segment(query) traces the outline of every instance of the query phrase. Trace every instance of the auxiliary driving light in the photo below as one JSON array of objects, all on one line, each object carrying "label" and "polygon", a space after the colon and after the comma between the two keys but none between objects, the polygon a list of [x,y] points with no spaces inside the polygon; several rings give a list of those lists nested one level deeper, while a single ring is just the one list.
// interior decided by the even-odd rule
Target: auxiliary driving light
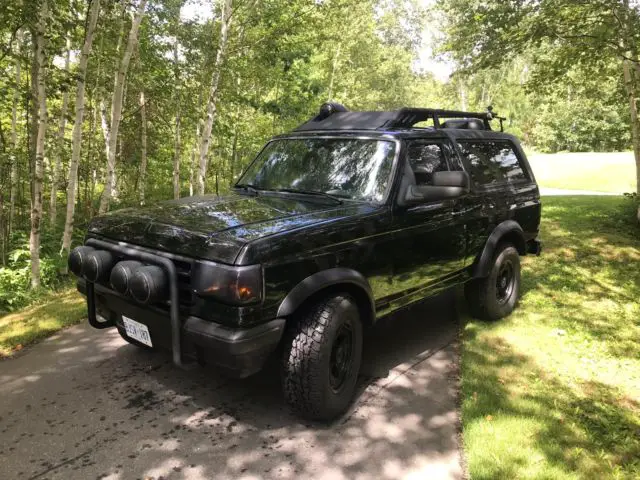
[{"label": "auxiliary driving light", "polygon": [[127,295],[129,292],[130,282],[134,275],[137,269],[142,267],[143,263],[133,260],[125,260],[116,264],[112,270],[110,276],[110,283],[114,290],[122,295]]},{"label": "auxiliary driving light", "polygon": [[78,277],[82,276],[83,269],[83,265],[85,262],[88,255],[95,250],[93,247],[87,246],[80,246],[73,249],[70,254],[68,258],[68,267],[71,272]]},{"label": "auxiliary driving light", "polygon": [[162,268],[158,266],[149,265],[136,269],[136,270],[128,283],[129,287],[129,291],[133,298],[139,302],[145,304],[155,303],[168,297],[169,285],[167,276]]},{"label": "auxiliary driving light", "polygon": [[95,250],[87,255],[85,260],[82,263],[82,271],[84,276],[88,281],[95,282],[104,281],[109,278],[109,274],[115,262],[115,256],[110,251],[104,250]]}]

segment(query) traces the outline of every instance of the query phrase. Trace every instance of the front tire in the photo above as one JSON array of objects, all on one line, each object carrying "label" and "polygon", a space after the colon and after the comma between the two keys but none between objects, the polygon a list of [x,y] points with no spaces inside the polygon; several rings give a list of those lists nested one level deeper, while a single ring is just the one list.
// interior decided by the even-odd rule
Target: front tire
[{"label": "front tire", "polygon": [[285,398],[292,408],[305,418],[315,420],[332,420],[345,411],[352,402],[361,361],[363,340],[362,326],[358,308],[354,300],[348,295],[340,294],[320,301],[307,310],[291,328],[285,346],[282,369],[282,381]]},{"label": "front tire", "polygon": [[465,294],[470,312],[475,318],[494,321],[505,317],[512,313],[518,300],[520,292],[521,274],[520,258],[517,249],[511,244],[502,244],[498,248],[488,277],[471,280],[465,286]]}]

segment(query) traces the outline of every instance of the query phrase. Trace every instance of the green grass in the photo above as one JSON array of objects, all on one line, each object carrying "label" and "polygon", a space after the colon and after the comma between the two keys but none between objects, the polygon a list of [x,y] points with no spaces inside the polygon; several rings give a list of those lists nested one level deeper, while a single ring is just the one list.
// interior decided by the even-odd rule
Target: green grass
[{"label": "green grass", "polygon": [[544,245],[542,256],[524,258],[522,296],[518,309],[508,318],[496,323],[485,323],[467,319],[463,332],[462,379],[462,413],[464,446],[472,479],[530,478],[534,479],[566,479],[640,478],[640,228],[636,223],[631,201],[618,197],[545,197],[541,235]]},{"label": "green grass", "polygon": [[538,183],[542,187],[576,190],[584,190],[619,193],[632,192],[636,191],[636,177],[634,157],[632,152],[617,152],[615,153],[565,153],[549,154],[529,153],[528,157]]},{"label": "green grass", "polygon": [[67,326],[79,323],[82,319],[86,318],[86,303],[83,297],[79,295],[75,289],[70,288],[46,296],[37,304],[16,312],[0,317],[0,358],[10,356],[15,352],[30,344],[47,337]]}]

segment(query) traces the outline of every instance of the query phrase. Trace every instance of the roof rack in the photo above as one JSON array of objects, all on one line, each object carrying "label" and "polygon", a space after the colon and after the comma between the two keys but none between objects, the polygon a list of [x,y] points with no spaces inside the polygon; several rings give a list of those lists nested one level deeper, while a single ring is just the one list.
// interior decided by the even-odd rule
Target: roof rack
[{"label": "roof rack", "polygon": [[[496,115],[493,111],[493,107],[489,106],[486,112],[471,112],[424,108],[404,108],[394,111],[356,112],[349,111],[346,107],[338,103],[326,103],[321,106],[319,114],[298,127],[296,131],[310,130],[385,129],[412,128],[418,123],[432,119],[434,128],[463,128],[491,130],[490,121],[497,118],[500,122],[500,131],[503,131],[503,118]],[[480,120],[481,122],[476,122],[472,120]]]}]

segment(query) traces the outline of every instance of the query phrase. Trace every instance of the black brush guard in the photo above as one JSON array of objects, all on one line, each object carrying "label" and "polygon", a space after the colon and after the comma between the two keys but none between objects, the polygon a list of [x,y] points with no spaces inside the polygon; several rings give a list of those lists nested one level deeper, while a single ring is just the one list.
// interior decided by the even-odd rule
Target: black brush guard
[{"label": "black brush guard", "polygon": [[[89,239],[85,244],[89,246],[111,251],[120,254],[129,258],[140,260],[150,264],[156,265],[162,268],[168,276],[170,289],[170,310],[172,355],[174,364],[180,367],[186,366],[182,359],[181,326],[179,315],[178,278],[176,268],[173,262],[168,258],[126,246],[119,245],[96,239]],[[115,321],[111,321],[101,322],[97,320],[94,283],[87,281],[86,287],[88,314],[88,320],[91,326],[98,329],[108,328],[115,326]]]}]

